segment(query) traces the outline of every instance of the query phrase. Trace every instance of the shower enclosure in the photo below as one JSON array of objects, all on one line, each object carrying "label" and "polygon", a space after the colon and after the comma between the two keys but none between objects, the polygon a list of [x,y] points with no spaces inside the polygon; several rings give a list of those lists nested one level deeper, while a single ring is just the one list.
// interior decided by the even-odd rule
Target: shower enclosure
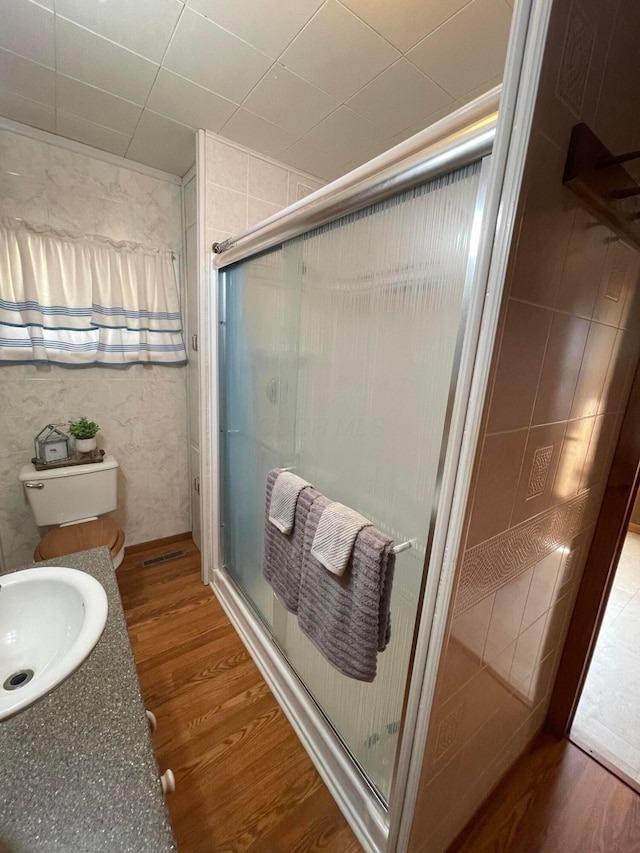
[{"label": "shower enclosure", "polygon": [[[496,92],[466,114],[437,147],[423,133],[352,177],[351,186],[324,189],[258,228],[218,247],[218,339],[220,556],[213,586],[331,789],[351,785],[351,803],[364,845],[375,850],[388,827],[387,807],[398,768],[398,743],[402,734],[409,677],[427,576],[434,568],[433,541],[448,489],[444,480],[455,472],[460,436],[452,441],[452,419],[462,402],[458,379],[462,360],[471,358],[478,335],[472,319],[482,301],[475,263],[495,120]],[[298,628],[297,619],[282,606],[262,576],[266,478],[274,466],[293,470],[324,494],[359,511],[404,548],[397,554],[391,604],[391,643],[379,656],[377,676],[372,683],[357,682],[337,672]]]}]

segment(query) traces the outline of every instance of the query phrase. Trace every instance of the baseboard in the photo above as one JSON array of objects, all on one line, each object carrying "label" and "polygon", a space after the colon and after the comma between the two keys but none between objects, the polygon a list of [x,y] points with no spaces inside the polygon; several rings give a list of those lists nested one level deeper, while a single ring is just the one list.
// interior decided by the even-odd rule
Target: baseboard
[{"label": "baseboard", "polygon": [[632,533],[639,534],[640,534],[640,524],[636,524],[632,522],[629,522],[628,527],[628,531]]},{"label": "baseboard", "polygon": [[172,544],[184,540],[191,539],[191,531],[182,533],[128,546],[125,547],[125,557],[146,551]]}]

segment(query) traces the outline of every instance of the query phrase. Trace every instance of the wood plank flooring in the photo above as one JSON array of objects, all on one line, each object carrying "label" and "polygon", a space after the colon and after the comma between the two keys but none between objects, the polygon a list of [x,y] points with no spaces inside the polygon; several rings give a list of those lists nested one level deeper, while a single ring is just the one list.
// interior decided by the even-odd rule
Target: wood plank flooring
[{"label": "wood plank flooring", "polygon": [[543,732],[537,739],[529,753],[523,756],[493,794],[465,834],[450,848],[452,853],[479,853],[485,851],[512,853],[638,853],[640,849],[640,796],[589,756],[567,740],[560,741]]},{"label": "wood plank flooring", "polygon": [[[214,596],[200,581],[200,554],[191,539],[127,555],[117,575],[146,707],[155,713],[159,724],[153,741],[161,770],[171,767],[176,777],[176,791],[167,800],[180,853],[313,853],[356,853],[362,849]],[[143,568],[142,560],[180,549],[187,553],[183,558]]]}]

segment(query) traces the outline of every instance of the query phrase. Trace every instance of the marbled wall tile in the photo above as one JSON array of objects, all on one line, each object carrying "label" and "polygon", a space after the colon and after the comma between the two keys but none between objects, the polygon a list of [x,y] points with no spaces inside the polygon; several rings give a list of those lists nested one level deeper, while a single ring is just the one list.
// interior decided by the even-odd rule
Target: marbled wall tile
[{"label": "marbled wall tile", "polygon": [[17,481],[8,484],[0,490],[0,537],[7,568],[13,568],[31,561],[33,557],[33,552],[40,538],[39,532],[33,520],[33,516],[27,503],[21,486]]},{"label": "marbled wall tile", "polygon": [[248,198],[247,227],[250,227],[277,213],[281,210],[281,206],[277,204],[250,197]]},{"label": "marbled wall tile", "polygon": [[[7,567],[29,562],[40,536],[16,475],[20,467],[33,456],[33,438],[45,424],[85,415],[101,424],[97,442],[119,461],[117,520],[123,525],[129,545],[190,530],[187,452],[185,369],[135,364],[122,369],[95,367],[71,370],[55,365],[8,365],[0,368],[0,392],[9,405],[0,405],[0,429],[5,437],[4,453],[0,458],[0,537]],[[181,248],[181,195],[179,186],[71,151],[6,131],[0,131],[0,213],[19,215],[38,224],[48,224],[81,233],[91,233],[158,246]],[[149,470],[153,469],[153,488],[149,482]]]},{"label": "marbled wall tile", "polygon": [[15,134],[7,130],[0,130],[0,168],[5,172],[11,172],[34,181],[45,181],[45,159],[46,147],[36,140],[26,137],[21,137],[18,145]]},{"label": "marbled wall tile", "polygon": [[275,204],[281,209],[288,204],[289,173],[285,167],[278,166],[260,158],[251,156],[249,159],[248,194],[255,198]]},{"label": "marbled wall tile", "polygon": [[235,234],[244,230],[247,225],[247,197],[245,193],[211,184],[207,184],[206,215],[208,228],[225,230]]},{"label": "marbled wall tile", "polygon": [[45,187],[38,181],[23,177],[25,176],[2,171],[0,175],[0,216],[4,217],[23,218],[37,225],[47,224],[49,220],[49,212],[48,199]]}]

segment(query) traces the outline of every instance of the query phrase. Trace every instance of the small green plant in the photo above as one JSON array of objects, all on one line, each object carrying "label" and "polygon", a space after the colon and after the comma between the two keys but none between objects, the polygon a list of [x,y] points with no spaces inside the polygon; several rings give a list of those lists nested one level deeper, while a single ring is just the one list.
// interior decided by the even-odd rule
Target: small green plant
[{"label": "small green plant", "polygon": [[83,416],[76,420],[69,422],[69,433],[77,439],[83,440],[94,438],[100,428],[98,424],[89,420]]}]

